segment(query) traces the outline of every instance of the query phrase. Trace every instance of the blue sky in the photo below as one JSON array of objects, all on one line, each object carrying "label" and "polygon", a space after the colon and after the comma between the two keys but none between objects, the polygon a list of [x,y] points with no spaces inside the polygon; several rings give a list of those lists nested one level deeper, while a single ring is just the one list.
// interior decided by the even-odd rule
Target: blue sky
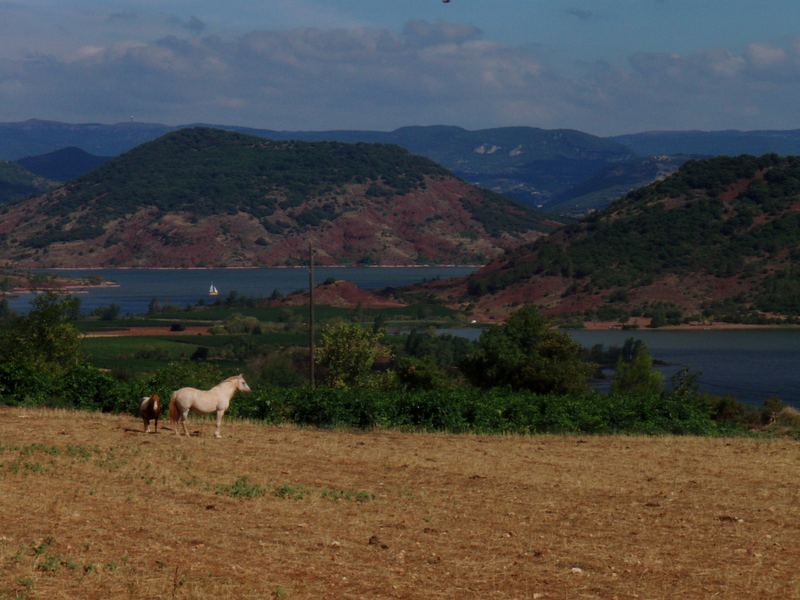
[{"label": "blue sky", "polygon": [[548,0],[395,0],[57,0],[0,0],[0,122],[37,118],[79,122],[118,122],[133,117],[137,120],[172,124],[202,122],[280,129],[388,129],[411,124],[453,124],[471,129],[513,125],[574,128],[602,135],[657,129],[800,129],[800,2],[784,0],[599,0],[587,2]]}]

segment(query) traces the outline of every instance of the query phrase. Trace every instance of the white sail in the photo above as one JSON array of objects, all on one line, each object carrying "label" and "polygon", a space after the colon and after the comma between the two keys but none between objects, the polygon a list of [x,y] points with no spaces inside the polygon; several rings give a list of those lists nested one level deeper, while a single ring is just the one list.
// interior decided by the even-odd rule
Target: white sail
[{"label": "white sail", "polygon": [[219,291],[218,290],[214,285],[213,282],[210,286],[209,291],[209,295],[214,296],[219,295]]}]

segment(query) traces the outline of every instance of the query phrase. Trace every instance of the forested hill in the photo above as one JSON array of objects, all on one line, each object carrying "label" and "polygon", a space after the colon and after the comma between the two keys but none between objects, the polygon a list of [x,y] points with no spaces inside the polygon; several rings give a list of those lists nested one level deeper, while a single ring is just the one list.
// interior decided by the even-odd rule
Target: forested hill
[{"label": "forested hill", "polygon": [[25,157],[17,161],[22,167],[35,174],[53,181],[65,182],[87,173],[108,161],[111,157],[95,156],[75,147],[67,147],[42,155]]},{"label": "forested hill", "polygon": [[321,264],[367,264],[474,263],[488,260],[513,245],[537,237],[550,226],[541,216],[496,194],[466,184],[435,163],[393,145],[360,143],[275,141],[222,130],[196,128],[179,130],[137,147],[47,195],[25,201],[8,208],[0,225],[0,258],[27,266],[228,266],[297,264],[312,241]]},{"label": "forested hill", "polygon": [[656,324],[680,321],[688,317],[721,319],[740,322],[800,316],[800,162],[800,158],[769,155],[689,161],[675,175],[630,193],[603,212],[543,239],[519,248],[473,275],[462,290],[481,312],[504,312],[515,303],[535,301],[554,313],[623,321],[632,315],[655,318]]},{"label": "forested hill", "polygon": [[53,188],[57,184],[27,170],[17,163],[9,161],[0,161],[0,205],[10,201],[15,200],[31,195],[41,193]]}]

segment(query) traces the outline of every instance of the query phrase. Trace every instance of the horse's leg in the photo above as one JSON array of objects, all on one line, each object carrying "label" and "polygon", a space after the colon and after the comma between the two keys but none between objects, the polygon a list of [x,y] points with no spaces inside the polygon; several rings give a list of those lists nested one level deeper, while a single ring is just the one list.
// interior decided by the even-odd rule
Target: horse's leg
[{"label": "horse's leg", "polygon": [[148,419],[145,417],[143,417],[144,427],[144,433],[149,433],[149,428],[150,430],[149,423],[149,419]]},{"label": "horse's leg", "polygon": [[186,422],[188,418],[189,410],[187,407],[182,413],[180,419],[183,426],[184,431],[187,437],[190,437],[191,434],[188,430],[186,423]]},{"label": "horse's leg", "polygon": [[216,438],[221,438],[220,430],[221,426],[222,418],[225,411],[223,410],[216,410],[216,429],[214,434]]},{"label": "horse's leg", "polygon": [[185,430],[185,422],[184,424],[185,415],[182,409],[178,409],[177,417],[175,423],[174,422],[175,428],[175,434],[180,436],[180,428],[182,423]]},{"label": "horse's leg", "polygon": [[154,421],[154,429],[155,433],[157,433],[158,425],[158,415],[156,415]]}]

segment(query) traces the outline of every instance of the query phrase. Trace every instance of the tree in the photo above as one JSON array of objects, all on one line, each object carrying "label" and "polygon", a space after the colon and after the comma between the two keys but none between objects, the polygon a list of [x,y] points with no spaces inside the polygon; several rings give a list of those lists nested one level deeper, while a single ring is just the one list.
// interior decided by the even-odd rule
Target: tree
[{"label": "tree", "polygon": [[448,379],[446,374],[436,363],[433,358],[429,357],[424,358],[408,357],[403,357],[397,362],[396,369],[397,382],[405,388],[412,390],[424,389],[425,390],[446,388],[452,383]]},{"label": "tree", "polygon": [[461,363],[461,368],[467,378],[475,385],[486,388],[504,386],[520,390],[529,390],[539,393],[571,393],[585,391],[594,367],[581,359],[579,345],[540,314],[536,306],[529,305],[512,314],[504,325],[494,327],[484,332],[478,342],[476,350]]},{"label": "tree", "polygon": [[386,322],[386,318],[384,313],[378,313],[375,317],[373,321],[372,327],[372,331],[376,333],[385,331]]},{"label": "tree", "polygon": [[325,326],[321,332],[321,341],[316,353],[316,362],[326,369],[325,381],[333,387],[343,388],[362,387],[371,385],[374,381],[372,369],[376,360],[389,352],[379,343],[384,334],[364,328],[356,323],[336,322]]},{"label": "tree", "polygon": [[148,309],[147,314],[152,315],[159,313],[163,309],[158,299],[154,297],[151,300],[148,305]]},{"label": "tree", "polygon": [[32,301],[33,307],[27,316],[14,318],[0,333],[0,359],[10,362],[25,362],[36,368],[58,372],[71,368],[79,364],[81,360],[79,341],[79,332],[73,323],[79,311],[79,303],[77,299],[47,293],[38,296]]},{"label": "tree", "polygon": [[114,303],[107,306],[102,306],[98,307],[91,312],[92,315],[97,317],[101,320],[108,321],[112,321],[118,318],[120,314],[121,310],[120,306]]},{"label": "tree", "polygon": [[662,393],[664,386],[664,379],[662,374],[653,368],[653,359],[644,342],[628,339],[615,367],[612,385],[612,392],[640,395],[656,395]]},{"label": "tree", "polygon": [[13,316],[13,312],[11,308],[7,298],[3,297],[4,298],[0,298],[0,321],[9,319]]}]

